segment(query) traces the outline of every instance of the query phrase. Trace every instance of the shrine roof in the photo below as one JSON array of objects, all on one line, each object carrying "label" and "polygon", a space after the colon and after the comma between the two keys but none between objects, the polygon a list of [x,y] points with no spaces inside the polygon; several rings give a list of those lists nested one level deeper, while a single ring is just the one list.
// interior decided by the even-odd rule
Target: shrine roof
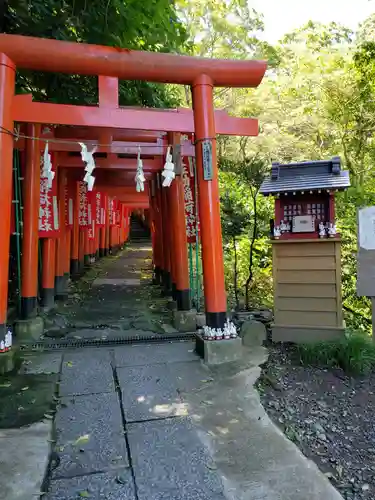
[{"label": "shrine roof", "polygon": [[329,160],[310,161],[286,164],[273,163],[269,178],[265,179],[262,184],[260,190],[260,194],[267,195],[290,192],[313,191],[324,189],[342,190],[348,188],[350,184],[349,171],[341,171],[341,161],[338,156]]}]

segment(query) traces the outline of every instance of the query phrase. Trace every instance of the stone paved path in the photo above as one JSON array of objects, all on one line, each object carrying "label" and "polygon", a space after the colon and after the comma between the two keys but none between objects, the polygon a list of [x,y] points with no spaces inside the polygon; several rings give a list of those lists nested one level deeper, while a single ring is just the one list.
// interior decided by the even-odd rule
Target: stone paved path
[{"label": "stone paved path", "polygon": [[[75,500],[83,498],[105,500],[338,500],[342,498],[320,472],[273,424],[262,407],[254,384],[260,373],[259,365],[265,362],[267,354],[264,348],[244,350],[242,361],[209,370],[195,354],[193,341],[164,342],[139,345],[131,344],[113,347],[79,348],[32,355],[23,368],[27,373],[59,373],[58,400],[51,441],[53,449],[42,500]],[[78,288],[65,308],[56,316],[70,326],[64,329],[64,335],[73,338],[99,338],[112,335],[130,336],[136,332],[157,335],[169,328],[170,313],[158,290],[150,286],[150,248],[139,243],[131,245],[120,257],[106,260],[86,278],[86,289]],[[33,481],[23,482],[24,490],[2,497],[1,479],[21,486],[20,478],[28,469],[28,460],[46,461],[42,450],[39,455],[27,456],[12,469],[13,477],[0,475],[0,500],[27,500],[39,496],[25,488]],[[22,437],[16,441],[7,434],[0,438],[0,460],[16,446],[22,449]]]},{"label": "stone paved path", "polygon": [[[87,348],[65,351],[62,358],[59,392],[60,401],[55,418],[56,455],[52,465],[46,500],[71,500],[81,498],[144,500],[224,500],[221,481],[210,456],[190,418],[183,392],[207,383],[208,371],[202,366],[191,341],[162,344],[128,345],[112,348]],[[167,307],[167,299],[161,297],[160,290],[151,286],[151,247],[146,241],[139,241],[129,245],[120,256],[108,259],[91,279],[87,277],[87,288],[73,293],[63,315],[71,327],[64,337],[76,339],[122,337],[147,334],[154,335],[174,331],[170,324],[171,314]]]},{"label": "stone paved path", "polygon": [[117,256],[108,258],[96,264],[82,280],[74,285],[68,301],[58,308],[56,314],[52,316],[52,326],[47,333],[48,336],[63,336],[68,339],[109,339],[114,337],[119,338],[149,335],[154,336],[165,334],[178,333],[171,325],[171,312],[167,307],[168,299],[161,296],[161,288],[152,286],[152,272],[151,247],[147,240],[130,244]]},{"label": "stone paved path", "polygon": [[199,387],[207,382],[207,372],[196,357],[191,341],[171,344],[88,349],[65,352],[63,356],[60,386],[60,403],[55,420],[57,462],[52,469],[48,493],[45,498],[49,500],[74,500],[81,497],[93,498],[141,500],[172,500],[176,499],[217,500],[223,499],[221,482],[209,454],[190,419],[188,406],[183,395],[186,388]]}]

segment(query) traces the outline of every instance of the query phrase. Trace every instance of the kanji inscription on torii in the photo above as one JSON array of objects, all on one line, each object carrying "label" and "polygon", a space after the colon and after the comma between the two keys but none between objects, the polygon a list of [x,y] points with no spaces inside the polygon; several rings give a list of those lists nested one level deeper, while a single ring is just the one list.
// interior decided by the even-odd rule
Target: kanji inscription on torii
[{"label": "kanji inscription on torii", "polygon": [[115,199],[109,198],[108,201],[108,205],[109,225],[112,226],[116,225],[116,201]]},{"label": "kanji inscription on torii", "polygon": [[[38,234],[39,238],[56,238],[59,234],[59,220],[57,196],[57,182],[56,175],[52,181],[52,185],[50,185],[48,177],[43,177],[43,156],[41,156],[40,165],[41,172],[40,181],[40,196],[39,215]],[[53,156],[51,159],[53,163]]]},{"label": "kanji inscription on torii", "polygon": [[104,194],[96,190],[95,195],[95,223],[97,227],[103,227],[105,223],[105,198]]},{"label": "kanji inscription on torii", "polygon": [[[82,229],[87,229],[89,225],[89,217],[88,202],[87,189],[87,185],[84,181],[79,181],[79,211],[78,215],[79,219],[79,227]],[[90,213],[91,216],[91,210]]]},{"label": "kanji inscription on torii", "polygon": [[187,239],[188,243],[196,243],[198,221],[197,218],[196,209],[195,190],[194,175],[193,158],[182,158],[182,177],[184,189],[185,213],[186,227]]},{"label": "kanji inscription on torii", "polygon": [[73,225],[73,200],[72,183],[70,183],[66,182],[64,189],[64,204],[65,222],[65,226],[70,227],[74,226]]}]

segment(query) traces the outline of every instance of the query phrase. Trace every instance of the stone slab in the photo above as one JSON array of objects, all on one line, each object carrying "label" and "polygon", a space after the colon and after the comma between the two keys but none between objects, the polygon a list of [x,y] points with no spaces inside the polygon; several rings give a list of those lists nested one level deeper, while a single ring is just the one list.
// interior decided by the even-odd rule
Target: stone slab
[{"label": "stone slab", "polygon": [[17,320],[15,324],[14,329],[16,339],[20,342],[25,341],[35,340],[39,340],[44,331],[44,322],[42,317],[38,316],[37,317],[24,320]]},{"label": "stone slab", "polygon": [[140,254],[138,255],[144,255],[144,252],[147,252],[152,253],[152,247],[150,246],[145,245],[141,246],[128,246],[127,249],[128,253],[129,251],[129,255],[133,256],[138,253]]},{"label": "stone slab", "polygon": [[106,340],[121,337],[123,332],[118,329],[110,328],[83,328],[70,332],[64,336],[64,338],[80,340],[81,339]]},{"label": "stone slab", "polygon": [[58,410],[55,421],[56,441],[56,451],[60,459],[59,465],[52,472],[52,478],[68,477],[102,471],[112,470],[128,466],[127,452],[119,400],[116,393],[101,394],[63,398],[61,401],[62,405]]},{"label": "stone slab", "polygon": [[39,497],[43,480],[48,463],[50,445],[49,441],[51,436],[52,422],[40,422],[20,429],[0,430],[0,500],[28,500]]},{"label": "stone slab", "polygon": [[139,286],[140,284],[140,279],[138,278],[99,278],[95,280],[94,279],[93,286]]},{"label": "stone slab", "polygon": [[[341,496],[313,462],[306,458],[295,444],[291,442],[269,418],[260,402],[259,397],[254,385],[261,371],[257,365],[250,368],[238,370],[236,374],[226,375],[226,368],[218,383],[209,384],[202,390],[196,393],[190,392],[186,396],[192,418],[200,430],[199,436],[206,443],[214,457],[224,483],[227,498],[245,500],[342,500]],[[250,354],[245,356],[249,365],[254,365],[260,357],[258,353],[253,361]]]},{"label": "stone slab", "polygon": [[129,345],[118,347],[116,347],[114,351],[115,363],[117,367],[144,365],[147,364],[172,363],[179,362],[195,361],[199,359],[194,351],[194,342],[166,342],[158,344],[134,345]]},{"label": "stone slab", "polygon": [[196,351],[203,359],[206,364],[211,365],[217,365],[240,360],[243,354],[242,345],[242,340],[240,337],[224,340],[205,340],[200,335],[196,335]]},{"label": "stone slab", "polygon": [[123,398],[123,404],[126,421],[129,422],[141,421],[164,418],[172,416],[181,416],[187,414],[187,409],[178,394],[176,384],[170,379],[168,370],[165,364],[133,367],[119,368],[117,371]]},{"label": "stone slab", "polygon": [[141,278],[142,272],[139,268],[138,270],[133,269],[126,268],[119,270],[115,269],[108,272],[105,278],[107,280],[130,280],[134,279],[137,280]]},{"label": "stone slab", "polygon": [[207,450],[201,442],[193,426],[188,418],[175,418],[166,420],[129,425],[128,435],[138,493],[138,500],[224,500],[223,487]]},{"label": "stone slab", "polygon": [[133,481],[130,470],[119,470],[117,473],[113,472],[100,473],[86,476],[80,476],[68,479],[52,480],[49,486],[48,493],[43,498],[43,500],[76,500],[82,498],[88,498],[94,500],[136,500]]},{"label": "stone slab", "polygon": [[240,337],[241,335],[243,345],[250,347],[255,346],[261,346],[267,339],[267,333],[266,328],[264,324],[258,321],[252,320],[247,320],[241,325]]},{"label": "stone slab", "polygon": [[0,375],[3,375],[8,373],[14,370],[16,363],[17,351],[14,347],[9,350],[9,351],[1,353],[0,356]]},{"label": "stone slab", "polygon": [[207,366],[199,361],[180,362],[175,364],[168,364],[167,367],[170,374],[170,378],[176,385],[179,393],[183,393],[197,390],[213,381],[212,374]]},{"label": "stone slab", "polygon": [[192,310],[188,311],[177,311],[177,310],[173,312],[173,322],[174,326],[178,331],[183,332],[196,332],[196,311]]},{"label": "stone slab", "polygon": [[125,267],[138,266],[142,265],[145,266],[151,266],[152,262],[153,261],[149,258],[144,256],[135,257],[131,256],[133,257],[128,257],[122,260],[122,267],[125,268]]},{"label": "stone slab", "polygon": [[62,353],[52,353],[46,352],[33,355],[25,355],[23,358],[23,363],[20,372],[26,374],[56,374],[60,372],[61,365],[63,356]]},{"label": "stone slab", "polygon": [[111,366],[110,351],[101,349],[82,349],[78,351],[65,352],[62,365],[62,372],[60,384],[60,396],[77,395],[110,392],[114,390],[113,372]]}]

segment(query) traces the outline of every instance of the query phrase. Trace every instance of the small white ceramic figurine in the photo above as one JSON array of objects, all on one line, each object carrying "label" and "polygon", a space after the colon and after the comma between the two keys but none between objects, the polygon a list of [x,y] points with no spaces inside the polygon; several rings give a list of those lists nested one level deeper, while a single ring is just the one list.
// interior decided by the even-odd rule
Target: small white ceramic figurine
[{"label": "small white ceramic figurine", "polygon": [[274,237],[275,239],[279,239],[281,235],[281,231],[279,226],[275,226],[274,229]]},{"label": "small white ceramic figurine", "polygon": [[330,236],[331,238],[335,236],[336,236],[337,232],[336,234],[336,228],[334,223],[330,222],[329,224],[328,231],[329,238]]},{"label": "small white ceramic figurine", "polygon": [[287,231],[287,227],[283,220],[282,220],[280,224],[280,229],[281,233],[285,232]]}]

